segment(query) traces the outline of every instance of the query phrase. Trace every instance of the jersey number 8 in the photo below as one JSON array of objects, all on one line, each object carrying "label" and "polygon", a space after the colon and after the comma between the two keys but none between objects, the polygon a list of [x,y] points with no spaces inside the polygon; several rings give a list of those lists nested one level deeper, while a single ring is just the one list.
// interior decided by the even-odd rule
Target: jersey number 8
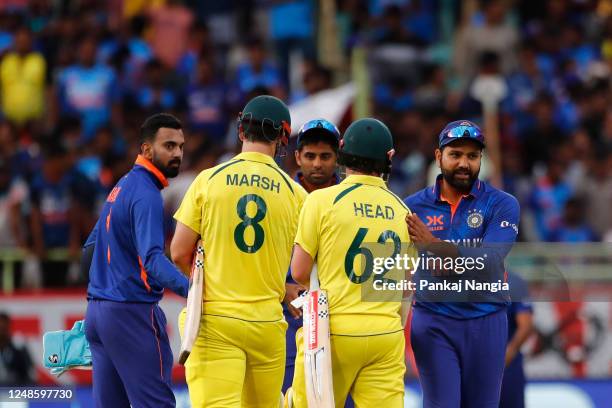
[{"label": "jersey number 8", "polygon": [[[241,197],[237,204],[237,213],[242,222],[237,225],[234,231],[234,240],[237,246],[242,252],[249,253],[255,253],[260,249],[264,242],[264,228],[259,224],[264,218],[267,211],[267,207],[265,201],[259,196],[255,194],[248,194]],[[252,245],[247,244],[244,237],[246,229],[250,226],[253,228],[254,234],[254,240]],[[256,214],[251,218],[247,213],[247,206],[249,202],[254,202],[257,209]]]}]

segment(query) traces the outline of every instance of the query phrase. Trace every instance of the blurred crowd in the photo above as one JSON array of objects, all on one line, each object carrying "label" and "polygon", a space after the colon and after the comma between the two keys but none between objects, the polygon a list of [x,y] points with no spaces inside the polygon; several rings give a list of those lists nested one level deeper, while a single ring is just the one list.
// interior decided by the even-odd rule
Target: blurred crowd
[{"label": "blurred crowd", "polygon": [[[98,210],[115,182],[130,169],[138,152],[137,137],[140,124],[148,115],[161,111],[173,112],[184,122],[187,138],[182,173],[164,193],[169,215],[196,174],[239,150],[234,120],[247,99],[262,93],[274,94],[292,104],[351,80],[351,56],[356,49],[366,49],[372,114],[390,125],[397,147],[390,187],[402,197],[430,183],[437,134],[449,120],[464,118],[482,121],[482,107],[471,91],[474,79],[483,74],[501,75],[507,88],[499,107],[503,188],[518,197],[522,207],[521,240],[573,242],[612,241],[612,45],[612,0],[335,0],[228,0],[224,1],[168,0],[3,0],[0,7],[0,262],[18,247],[26,259],[15,263],[16,287],[60,287],[84,283],[75,269],[81,246],[96,221]],[[289,173],[297,169],[291,153],[283,161]],[[336,29],[322,30],[323,22],[329,23],[330,15]],[[60,257],[51,256],[58,247],[65,252]],[[168,233],[173,229],[168,215]]]}]

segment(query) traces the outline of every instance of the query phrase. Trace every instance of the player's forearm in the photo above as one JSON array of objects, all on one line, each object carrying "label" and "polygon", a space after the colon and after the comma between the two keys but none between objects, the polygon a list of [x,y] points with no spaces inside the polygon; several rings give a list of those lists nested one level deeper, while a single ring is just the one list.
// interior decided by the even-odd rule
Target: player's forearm
[{"label": "player's forearm", "polygon": [[145,269],[150,273],[152,277],[164,287],[170,289],[179,295],[185,297],[187,296],[189,282],[186,276],[177,269],[161,251],[158,253],[153,253],[149,255],[145,261]]},{"label": "player's forearm", "polygon": [[299,284],[305,288],[309,288],[310,280],[310,275],[314,263],[313,259],[308,252],[306,252],[299,244],[295,244],[291,264],[291,273],[294,280]]}]

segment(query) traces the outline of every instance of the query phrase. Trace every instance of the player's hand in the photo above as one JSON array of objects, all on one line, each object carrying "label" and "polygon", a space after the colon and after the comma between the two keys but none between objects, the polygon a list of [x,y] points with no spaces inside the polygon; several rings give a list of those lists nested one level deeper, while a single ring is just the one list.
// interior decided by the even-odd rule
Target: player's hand
[{"label": "player's hand", "polygon": [[298,309],[291,305],[291,302],[299,296],[299,292],[302,290],[300,285],[290,283],[286,283],[286,292],[285,297],[282,302],[285,303],[290,313],[295,319],[299,319],[302,315],[302,310]]},{"label": "player's hand", "polygon": [[440,241],[434,237],[425,225],[415,213],[413,213],[406,216],[406,222],[408,227],[408,231],[411,239],[420,249],[425,249],[429,244]]},{"label": "player's hand", "polygon": [[515,347],[511,345],[508,345],[506,349],[505,360],[505,366],[507,367],[514,359],[517,355],[519,351],[518,348]]}]

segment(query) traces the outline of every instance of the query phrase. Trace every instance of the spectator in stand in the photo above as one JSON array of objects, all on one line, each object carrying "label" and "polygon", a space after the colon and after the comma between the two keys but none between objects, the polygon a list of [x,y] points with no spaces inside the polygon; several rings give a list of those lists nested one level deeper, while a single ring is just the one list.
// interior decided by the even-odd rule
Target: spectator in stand
[{"label": "spectator in stand", "polygon": [[553,150],[548,160],[546,174],[537,179],[534,186],[529,199],[529,209],[533,216],[535,224],[535,229],[537,240],[544,241],[550,241],[553,231],[557,230],[561,224],[561,216],[566,203],[572,195],[572,190],[569,184],[563,180],[565,170],[567,163],[557,156],[558,148]]},{"label": "spectator in stand", "polygon": [[178,107],[179,100],[179,96],[167,83],[164,66],[158,59],[153,59],[146,64],[144,71],[144,76],[143,81],[139,87],[135,90],[134,101],[137,107],[143,111],[146,116],[160,111],[171,111]]},{"label": "spectator in stand", "polygon": [[563,217],[561,221],[551,232],[550,237],[550,241],[557,242],[569,242],[573,243],[584,242],[593,242],[599,240],[595,233],[586,222],[585,217],[585,203],[583,199],[579,197],[571,197],[565,204],[563,212]]},{"label": "spectator in stand", "polygon": [[121,31],[115,36],[111,36],[105,39],[100,46],[97,54],[97,58],[100,63],[108,64],[114,67],[118,75],[121,86],[126,92],[131,92],[137,88],[142,79],[141,76],[144,70],[145,64],[153,58],[153,52],[148,43],[144,40],[143,36],[148,26],[148,21],[146,17],[142,15],[133,16],[129,21],[124,21],[121,26]]},{"label": "spectator in stand", "polygon": [[14,50],[5,55],[0,64],[0,85],[2,92],[2,112],[6,118],[19,125],[41,118],[44,112],[45,83],[46,73],[46,63],[42,55],[32,49],[32,34],[28,26],[21,26],[15,33]]},{"label": "spectator in stand", "polygon": [[272,95],[279,97],[283,95],[281,75],[279,71],[267,57],[263,42],[258,38],[252,38],[247,40],[246,47],[248,55],[248,59],[237,67],[235,79],[239,90],[243,96],[248,94],[258,87],[264,87],[269,89]]},{"label": "spectator in stand", "polygon": [[35,175],[30,185],[31,212],[30,217],[30,235],[35,253],[42,264],[44,287],[62,287],[66,285],[68,266],[67,261],[56,261],[46,260],[48,249],[63,249],[68,248],[70,259],[78,259],[80,255],[80,211],[78,201],[81,192],[79,188],[79,175],[73,170],[67,151],[60,143],[48,142],[44,148],[42,171]]},{"label": "spectator in stand", "polygon": [[476,72],[478,56],[485,52],[494,52],[500,57],[500,67],[503,74],[510,74],[517,65],[517,50],[519,39],[519,31],[507,21],[507,6],[504,0],[487,0],[481,2],[484,20],[481,24],[473,20],[468,22],[467,26],[459,29],[453,55],[453,66],[456,73],[462,81],[470,80]]},{"label": "spectator in stand", "polygon": [[68,67],[60,73],[57,82],[57,95],[61,115],[77,114],[80,118],[82,123],[84,140],[91,138],[95,133],[97,129],[112,120],[116,124],[121,123],[120,106],[120,91],[115,73],[109,66],[95,63],[97,43],[94,37],[85,37],[79,45],[79,63]]},{"label": "spectator in stand", "polygon": [[180,59],[176,68],[177,73],[184,78],[187,84],[192,84],[196,79],[198,67],[198,62],[201,56],[208,58],[214,65],[216,56],[211,41],[211,36],[208,27],[205,25],[196,23],[191,26],[189,38],[189,44],[187,49]]},{"label": "spectator in stand", "polygon": [[[315,32],[314,22],[315,18],[313,4],[312,0],[278,0],[271,3],[269,15],[269,28],[270,36],[275,45],[277,54],[280,64],[280,71],[281,77],[284,83],[289,83],[289,62],[290,54],[295,51],[301,51],[303,58],[312,59],[315,55],[314,44],[313,40]],[[262,85],[270,87],[269,83]]]},{"label": "spectator in stand", "polygon": [[540,94],[533,103],[531,109],[531,117],[528,119],[531,124],[520,136],[523,143],[525,171],[530,174],[536,164],[548,161],[551,150],[562,143],[566,140],[566,136],[563,132],[557,125],[554,119],[555,101],[551,95],[545,94]]},{"label": "spectator in stand", "polygon": [[149,16],[151,21],[152,35],[151,44],[155,55],[167,68],[175,68],[187,49],[189,42],[189,32],[194,20],[193,12],[182,4],[182,0],[168,0],[165,5],[150,9]]},{"label": "spectator in stand", "polygon": [[402,8],[393,4],[386,7],[383,14],[382,23],[381,27],[374,32],[374,41],[378,44],[400,44],[421,47],[426,43],[423,40],[409,30],[403,23],[403,17],[404,17]]},{"label": "spectator in stand", "polygon": [[188,86],[186,103],[188,111],[188,122],[191,130],[197,132],[203,132],[207,138],[217,143],[222,141],[225,137],[228,125],[227,104],[226,96],[227,90],[227,86],[222,79],[215,71],[212,61],[204,56],[201,56],[197,66],[196,82]]},{"label": "spectator in stand", "polygon": [[333,76],[332,71],[312,61],[305,60],[303,65],[302,88],[301,90],[294,90],[291,98],[291,102],[294,103],[317,93],[331,88]]},{"label": "spectator in stand", "polygon": [[16,345],[11,335],[11,320],[8,314],[4,312],[0,312],[0,387],[31,386],[34,382],[34,369],[32,360],[29,353],[25,347]]}]

